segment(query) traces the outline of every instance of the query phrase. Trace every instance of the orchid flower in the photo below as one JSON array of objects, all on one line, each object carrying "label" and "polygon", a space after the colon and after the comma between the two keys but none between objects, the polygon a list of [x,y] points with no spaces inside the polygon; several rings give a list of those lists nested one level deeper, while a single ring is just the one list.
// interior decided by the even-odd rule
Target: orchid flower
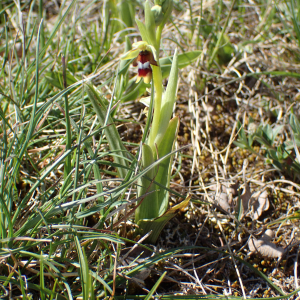
[{"label": "orchid flower", "polygon": [[121,57],[122,60],[126,60],[134,58],[133,65],[138,67],[138,76],[136,82],[139,82],[143,77],[144,83],[149,84],[152,78],[152,69],[150,65],[154,65],[157,66],[156,52],[154,46],[150,45],[145,41],[141,41],[139,42],[133,43],[133,49],[129,51]]}]

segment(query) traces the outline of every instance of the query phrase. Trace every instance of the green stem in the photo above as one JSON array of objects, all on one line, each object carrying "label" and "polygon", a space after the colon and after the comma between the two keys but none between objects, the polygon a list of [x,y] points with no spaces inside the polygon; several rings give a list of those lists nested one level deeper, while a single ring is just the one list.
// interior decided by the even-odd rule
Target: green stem
[{"label": "green stem", "polygon": [[157,57],[159,57],[160,44],[161,40],[161,36],[163,28],[164,25],[160,25],[160,27],[159,25],[156,31],[156,42],[157,46],[156,51]]}]

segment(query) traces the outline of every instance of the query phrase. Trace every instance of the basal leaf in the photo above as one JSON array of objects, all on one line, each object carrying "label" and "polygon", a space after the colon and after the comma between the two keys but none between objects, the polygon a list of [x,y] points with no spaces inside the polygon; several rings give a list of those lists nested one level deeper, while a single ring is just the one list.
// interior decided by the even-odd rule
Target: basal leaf
[{"label": "basal leaf", "polygon": [[[146,179],[145,177],[140,178],[138,182],[138,195],[142,196],[147,193],[152,192],[141,200],[142,202],[137,208],[135,214],[135,221],[137,222],[141,219],[148,219],[157,217],[159,212],[159,208],[156,188],[155,184],[149,180],[151,180],[155,178],[157,168],[155,167],[148,171],[145,175],[150,179]],[[153,153],[151,147],[146,144],[142,145],[142,164],[143,168],[148,167],[154,163]]]},{"label": "basal leaf", "polygon": [[[163,142],[158,145],[158,154],[160,158],[170,153],[172,150],[175,140],[176,140],[179,121],[178,117],[174,117],[169,123],[169,125],[163,138]],[[160,163],[157,174],[155,180],[164,186],[169,187],[170,183],[170,165],[171,157],[168,157]],[[169,193],[161,187],[158,192],[158,199],[161,204],[159,212],[159,215],[162,215],[166,210],[168,206],[168,197]]]},{"label": "basal leaf", "polygon": [[147,240],[150,243],[155,243],[161,232],[166,224],[181,210],[185,209],[189,203],[190,197],[189,195],[185,200],[171,208],[161,216],[157,218],[150,220],[140,220],[138,223],[139,227],[142,229],[142,233],[146,233],[152,231],[150,235]]}]

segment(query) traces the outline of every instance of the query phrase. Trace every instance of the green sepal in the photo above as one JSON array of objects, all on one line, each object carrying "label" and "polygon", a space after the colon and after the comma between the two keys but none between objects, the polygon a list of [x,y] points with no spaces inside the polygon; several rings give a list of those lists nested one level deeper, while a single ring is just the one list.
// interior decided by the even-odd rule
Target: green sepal
[{"label": "green sepal", "polygon": [[189,195],[187,198],[180,203],[176,205],[171,208],[161,216],[157,218],[150,220],[140,220],[138,223],[139,228],[141,234],[145,234],[151,231],[152,231],[150,235],[146,240],[147,244],[148,243],[154,244],[157,240],[161,232],[166,224],[181,210],[185,209],[189,203],[190,199]]},{"label": "green sepal", "polygon": [[131,50],[127,52],[119,58],[122,60],[126,60],[133,59],[137,57],[140,51],[139,49],[135,49]]}]

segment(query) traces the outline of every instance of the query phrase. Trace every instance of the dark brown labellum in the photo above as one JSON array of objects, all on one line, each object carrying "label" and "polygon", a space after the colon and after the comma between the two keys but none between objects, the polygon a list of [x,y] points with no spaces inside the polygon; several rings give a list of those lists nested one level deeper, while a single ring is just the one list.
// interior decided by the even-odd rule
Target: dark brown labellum
[{"label": "dark brown labellum", "polygon": [[144,51],[140,51],[140,52],[136,59],[134,60],[133,65],[138,67],[138,75],[137,82],[139,82],[141,78],[143,78],[145,83],[149,83],[151,81],[152,75],[152,70],[150,64],[158,66],[157,65],[156,61],[154,59],[152,52],[147,50],[142,50]]}]

